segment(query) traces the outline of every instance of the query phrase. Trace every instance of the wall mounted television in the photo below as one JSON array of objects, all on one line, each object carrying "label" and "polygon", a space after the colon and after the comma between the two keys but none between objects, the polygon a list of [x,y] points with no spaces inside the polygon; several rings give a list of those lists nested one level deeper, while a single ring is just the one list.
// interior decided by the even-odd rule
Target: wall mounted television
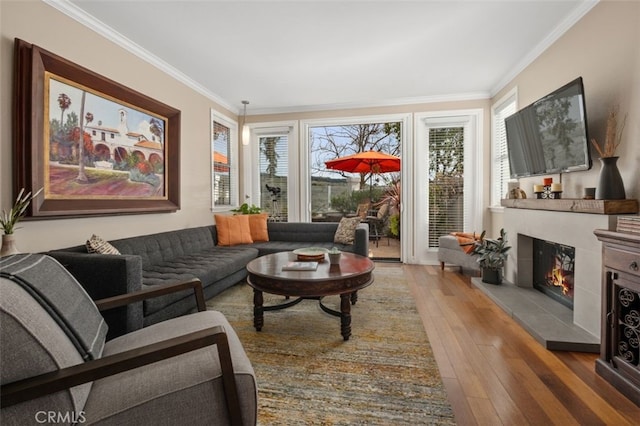
[{"label": "wall mounted television", "polygon": [[578,77],[574,80],[505,119],[507,146],[511,176],[513,178],[589,170],[592,166],[587,125],[586,108],[582,78]]}]

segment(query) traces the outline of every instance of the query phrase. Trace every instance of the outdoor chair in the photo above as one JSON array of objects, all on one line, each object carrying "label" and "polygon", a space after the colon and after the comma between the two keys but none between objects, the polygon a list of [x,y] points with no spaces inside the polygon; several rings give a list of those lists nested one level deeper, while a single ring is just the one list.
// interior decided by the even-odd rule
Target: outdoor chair
[{"label": "outdoor chair", "polygon": [[[253,369],[236,334],[224,316],[219,312],[206,310],[201,283],[197,280],[168,285],[93,302],[72,275],[53,258],[38,254],[23,254],[0,258],[0,319],[3,325],[0,331],[1,399],[0,424],[15,425],[44,423],[89,424],[214,424],[255,425],[257,417],[257,390]],[[106,342],[107,325],[99,312],[176,291],[190,291],[196,296],[198,312],[158,323]]]},{"label": "outdoor chair", "polygon": [[370,240],[375,241],[377,248],[379,245],[379,240],[381,239],[384,228],[389,215],[389,211],[390,211],[388,202],[383,204],[381,204],[378,210],[369,212],[369,214],[365,217],[364,222],[369,224],[369,230]]},{"label": "outdoor chair", "polygon": [[362,203],[358,205],[355,213],[348,214],[347,217],[360,217],[364,223],[369,211],[371,204],[368,202],[364,203]]}]

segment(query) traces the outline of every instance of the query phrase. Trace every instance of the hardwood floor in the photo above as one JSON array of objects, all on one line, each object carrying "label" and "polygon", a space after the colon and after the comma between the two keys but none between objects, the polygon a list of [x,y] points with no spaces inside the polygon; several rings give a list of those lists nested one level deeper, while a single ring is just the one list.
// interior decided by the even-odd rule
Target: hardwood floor
[{"label": "hardwood floor", "polygon": [[378,263],[375,268],[402,268],[412,291],[459,425],[640,425],[640,409],[594,372],[595,354],[548,351],[481,292],[472,285],[469,278],[458,273],[456,269],[439,270],[439,266],[407,265]]}]

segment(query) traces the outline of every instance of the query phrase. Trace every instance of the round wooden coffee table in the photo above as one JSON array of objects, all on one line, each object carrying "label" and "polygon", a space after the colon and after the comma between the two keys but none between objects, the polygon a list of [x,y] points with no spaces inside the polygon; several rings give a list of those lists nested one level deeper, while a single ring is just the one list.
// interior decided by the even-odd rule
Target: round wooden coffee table
[{"label": "round wooden coffee table", "polygon": [[[357,291],[373,283],[374,279],[372,271],[376,268],[372,260],[366,257],[350,253],[342,253],[339,265],[330,265],[328,259],[319,263],[317,269],[313,271],[299,271],[283,270],[283,266],[298,259],[296,255],[290,251],[266,255],[255,259],[247,264],[248,276],[247,281],[254,290],[254,325],[257,331],[261,330],[264,324],[264,311],[283,309],[294,305],[305,299],[318,299],[323,311],[341,318],[341,334],[344,340],[348,340],[351,334],[351,305],[357,302]],[[289,302],[272,306],[263,306],[263,292],[297,298]],[[335,311],[322,304],[322,297],[340,294],[340,311]]]}]

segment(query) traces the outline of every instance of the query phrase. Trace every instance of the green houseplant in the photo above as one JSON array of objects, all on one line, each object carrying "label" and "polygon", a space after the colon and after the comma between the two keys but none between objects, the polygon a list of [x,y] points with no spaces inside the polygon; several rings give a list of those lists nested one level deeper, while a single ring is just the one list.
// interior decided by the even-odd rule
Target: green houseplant
[{"label": "green houseplant", "polygon": [[473,253],[478,256],[476,260],[481,267],[482,277],[482,281],[486,283],[499,284],[502,282],[502,274],[505,263],[508,256],[508,252],[511,248],[508,244],[506,233],[504,229],[500,229],[500,238],[495,239],[485,238],[486,231],[483,231],[479,240],[475,243]]},{"label": "green houseplant", "polygon": [[253,205],[255,204],[250,205],[247,203],[243,203],[241,206],[236,209],[230,210],[233,212],[241,214],[257,214],[261,213],[261,208],[257,206]]},{"label": "green houseplant", "polygon": [[42,188],[33,194],[29,192],[25,194],[25,189],[22,188],[17,197],[12,208],[8,212],[3,209],[0,218],[0,227],[4,234],[2,237],[2,247],[0,251],[0,257],[18,253],[15,243],[13,233],[17,229],[16,225],[25,215],[28,207],[32,200],[39,195],[42,190]]}]

